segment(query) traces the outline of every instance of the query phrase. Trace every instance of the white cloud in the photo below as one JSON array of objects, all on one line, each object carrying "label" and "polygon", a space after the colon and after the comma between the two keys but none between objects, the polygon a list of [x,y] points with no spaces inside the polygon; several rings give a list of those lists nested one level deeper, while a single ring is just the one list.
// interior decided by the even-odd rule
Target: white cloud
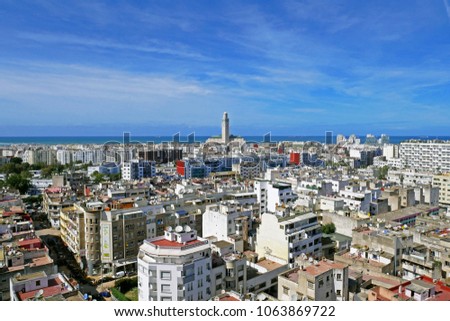
[{"label": "white cloud", "polygon": [[68,34],[40,33],[19,33],[20,38],[46,44],[60,44],[72,46],[76,46],[82,48],[94,48],[111,49],[142,52],[145,53],[152,53],[166,55],[177,56],[185,58],[200,60],[208,60],[210,59],[194,51],[179,43],[172,43],[169,45],[163,45],[158,41],[153,39],[147,40],[147,44],[128,44],[107,40],[103,40],[81,37]]},{"label": "white cloud", "polygon": [[443,0],[445,8],[446,8],[446,11],[449,18],[450,20],[450,1],[448,0]]},{"label": "white cloud", "polygon": [[321,108],[297,108],[292,111],[300,113],[315,114],[321,114],[326,112],[326,110]]}]

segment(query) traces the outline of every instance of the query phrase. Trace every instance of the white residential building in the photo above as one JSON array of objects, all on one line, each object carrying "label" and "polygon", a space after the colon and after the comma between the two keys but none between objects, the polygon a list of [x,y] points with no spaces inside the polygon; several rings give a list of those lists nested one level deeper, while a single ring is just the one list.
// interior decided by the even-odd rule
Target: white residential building
[{"label": "white residential building", "polygon": [[385,158],[388,159],[395,159],[399,158],[399,145],[389,144],[383,146],[383,156],[387,157]]},{"label": "white residential building", "polygon": [[261,171],[261,167],[259,163],[255,162],[240,162],[240,163],[232,165],[232,170],[239,173],[240,177],[246,179],[256,178],[260,176]]},{"label": "white residential building", "polygon": [[58,150],[56,153],[57,162],[60,164],[64,165],[69,164],[73,162],[72,153],[72,151],[63,149],[64,150]]},{"label": "white residential building", "polygon": [[292,268],[296,258],[303,253],[317,257],[321,257],[321,240],[322,236],[321,227],[318,221],[317,215],[313,213],[296,213],[292,212],[292,216],[287,213],[283,216],[270,213],[263,214],[261,218],[261,223],[257,231],[256,250],[260,258],[266,258],[270,260],[275,260],[281,264],[288,264]]},{"label": "white residential building", "polygon": [[344,201],[342,198],[326,197],[320,197],[318,200],[320,210],[325,211],[330,211],[332,212],[342,210],[344,206]]},{"label": "white residential building", "polygon": [[[235,244],[235,250],[244,251],[243,244],[237,244],[235,240],[240,239],[246,241],[248,237],[248,230],[251,229],[252,217],[252,209],[243,208],[237,201],[223,201],[218,204],[207,206],[205,212],[202,217],[202,227],[203,237],[213,236],[220,241],[222,240],[231,242]],[[231,239],[230,236],[234,236]]]},{"label": "white residential building", "polygon": [[387,176],[387,181],[395,183],[398,185],[409,186],[415,186],[419,184],[431,184],[433,177],[433,173],[429,172],[423,172],[412,169],[397,170],[389,169]]},{"label": "white residential building", "polygon": [[122,163],[121,172],[122,170],[122,180],[139,180],[143,178],[147,178],[152,177],[156,175],[156,164],[155,162],[140,160],[129,160],[131,161]]},{"label": "white residential building", "polygon": [[339,196],[344,200],[344,204],[351,210],[364,212],[366,213],[370,211],[370,203],[372,199],[372,194],[370,191],[360,192],[355,192],[349,189],[339,191]]},{"label": "white residential building", "polygon": [[406,167],[412,168],[424,171],[434,171],[432,172],[441,171],[446,172],[450,171],[450,142],[426,141],[411,141],[409,142],[404,142],[400,144],[400,156],[403,162]]},{"label": "white residential building", "polygon": [[144,241],[144,243],[140,248],[138,259],[138,279],[139,301],[197,301],[208,300],[211,296],[210,281],[211,261],[211,251],[209,242],[205,239],[197,237],[197,232],[187,227],[183,228],[179,225],[174,231],[170,230],[166,230],[164,236],[158,237]]},{"label": "white residential building", "polygon": [[257,196],[258,201],[260,204],[260,213],[271,212],[275,212],[277,206],[287,205],[288,204],[295,201],[297,199],[297,195],[293,191],[290,184],[277,182],[273,183],[267,180],[255,180],[254,185],[254,189]]}]

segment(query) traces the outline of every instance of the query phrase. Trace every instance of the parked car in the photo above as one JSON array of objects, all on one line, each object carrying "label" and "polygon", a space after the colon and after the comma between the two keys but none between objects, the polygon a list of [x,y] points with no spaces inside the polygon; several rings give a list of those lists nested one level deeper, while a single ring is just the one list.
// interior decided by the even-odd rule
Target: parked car
[{"label": "parked car", "polygon": [[125,272],[124,271],[120,271],[116,273],[115,273],[114,277],[116,278],[120,278],[125,276]]}]

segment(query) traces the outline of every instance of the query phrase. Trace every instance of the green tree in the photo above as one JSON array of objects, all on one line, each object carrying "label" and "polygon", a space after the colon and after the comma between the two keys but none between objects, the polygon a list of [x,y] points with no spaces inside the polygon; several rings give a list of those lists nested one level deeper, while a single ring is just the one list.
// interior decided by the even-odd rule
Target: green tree
[{"label": "green tree", "polygon": [[388,166],[384,166],[380,168],[378,176],[378,179],[385,180],[387,179],[387,176],[389,168]]},{"label": "green tree", "polygon": [[31,186],[30,180],[27,178],[19,174],[10,174],[7,179],[6,182],[7,186],[8,186],[13,189],[18,189],[21,194],[25,194]]},{"label": "green tree", "polygon": [[117,181],[121,179],[121,174],[119,173],[115,174],[110,174],[108,175],[111,181]]},{"label": "green tree", "polygon": [[23,160],[21,158],[17,157],[13,157],[12,159],[11,157],[10,163],[15,164],[17,165],[22,164]]},{"label": "green tree", "polygon": [[92,180],[93,178],[94,183],[98,184],[99,183],[103,181],[104,179],[104,175],[98,172],[99,171],[94,171],[91,176]]},{"label": "green tree", "polygon": [[323,233],[326,234],[330,234],[335,233],[336,229],[335,225],[333,224],[335,223],[331,223],[323,225],[322,230]]}]

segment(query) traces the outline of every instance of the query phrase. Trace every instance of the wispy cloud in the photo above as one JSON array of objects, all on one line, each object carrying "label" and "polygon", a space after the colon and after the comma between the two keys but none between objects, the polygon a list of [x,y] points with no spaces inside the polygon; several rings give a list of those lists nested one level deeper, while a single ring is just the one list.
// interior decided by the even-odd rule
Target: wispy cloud
[{"label": "wispy cloud", "polygon": [[450,1],[448,0],[443,0],[445,8],[446,8],[447,15],[449,18],[450,20]]},{"label": "wispy cloud", "polygon": [[313,114],[322,114],[326,112],[326,110],[321,108],[296,108],[292,111],[300,113]]},{"label": "wispy cloud", "polygon": [[141,45],[143,44],[134,45],[136,44],[119,43],[115,41],[81,37],[69,34],[39,33],[20,33],[19,37],[23,39],[46,44],[59,44],[84,48],[92,48],[111,49],[131,51],[136,51],[146,53],[151,53],[165,55],[177,56],[185,58],[200,60],[207,60],[208,58],[190,49],[185,45],[178,43],[171,43],[170,46],[161,45],[159,40],[152,39],[146,40],[147,44]]},{"label": "wispy cloud", "polygon": [[0,92],[2,96],[10,96],[27,93],[52,96],[95,98],[113,99],[118,98],[134,100],[138,94],[143,97],[158,96],[174,97],[187,94],[202,95],[209,95],[211,91],[193,80],[174,79],[169,75],[160,75],[156,74],[146,75],[140,75],[114,70],[77,65],[49,64],[44,63],[27,65],[27,70],[11,70],[7,68],[0,68],[2,75],[0,82]]}]

